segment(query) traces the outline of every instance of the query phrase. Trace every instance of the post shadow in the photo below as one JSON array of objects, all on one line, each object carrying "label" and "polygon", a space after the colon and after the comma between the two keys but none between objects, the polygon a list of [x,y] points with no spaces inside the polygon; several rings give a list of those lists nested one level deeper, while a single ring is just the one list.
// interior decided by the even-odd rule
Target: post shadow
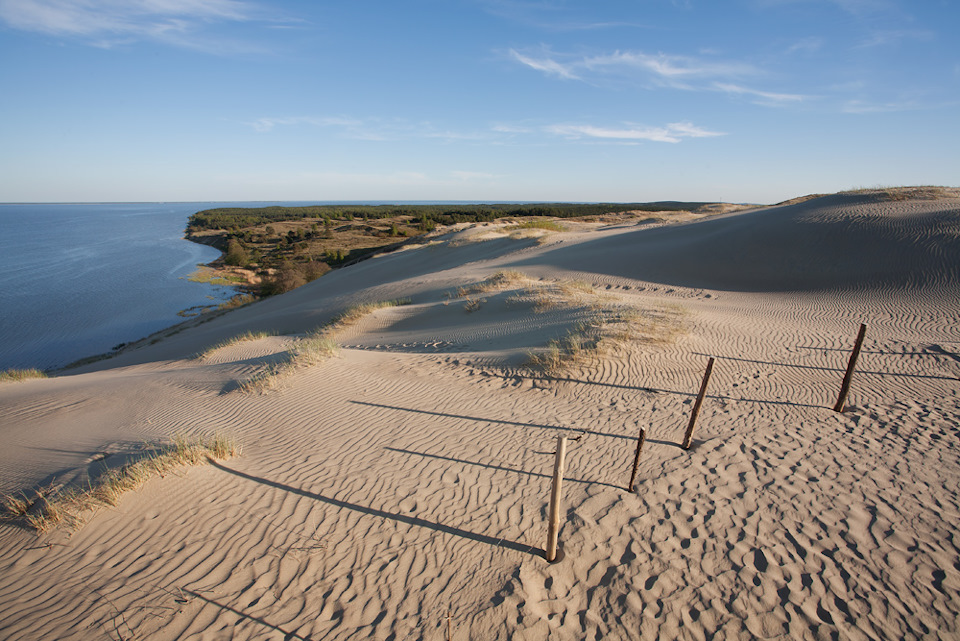
[{"label": "post shadow", "polygon": [[498,419],[493,419],[446,413],[373,403],[362,401],[349,401],[355,404],[374,407],[441,417],[488,423],[497,423],[522,427],[528,427],[553,430],[567,431],[605,437],[632,440],[630,436],[624,435],[593,431],[585,429],[531,423],[527,423]]},{"label": "post shadow", "polygon": [[390,512],[344,501],[241,472],[225,466],[209,457],[209,464],[227,473],[280,490],[341,508],[410,525],[434,530],[443,533],[490,545],[509,549],[534,556],[542,556],[542,551],[529,545],[476,533],[412,516]]},{"label": "post shadow", "polygon": [[[768,365],[779,367],[803,369],[840,373],[845,372],[845,368],[823,367],[807,365],[780,363],[776,362],[742,358],[729,356],[716,357],[727,361],[728,360],[750,363]],[[957,380],[956,377],[933,375],[901,373],[893,372],[865,371],[858,370],[857,375],[869,375],[919,379],[942,380],[950,381]],[[708,354],[694,353],[703,356],[709,356]],[[835,350],[849,353],[849,350]],[[864,353],[882,353],[880,352],[861,352]]]},{"label": "post shadow", "polygon": [[287,631],[260,618],[255,617],[235,608],[218,602],[208,598],[197,592],[184,588],[183,592],[233,614],[239,617],[256,623],[272,630],[283,634],[284,641],[294,640],[301,641],[312,641],[311,637],[304,637],[292,632]]},{"label": "post shadow", "polygon": [[[384,449],[405,454],[425,457],[477,466],[495,470],[549,479],[551,475],[502,466],[483,463],[439,455],[420,452],[400,448],[388,447]],[[572,478],[564,476],[564,481],[573,482],[589,485],[596,485],[619,489],[618,486],[600,481],[592,481]]]},{"label": "post shadow", "polygon": [[[587,381],[565,377],[541,378],[529,377],[533,380],[548,380],[578,384],[607,387],[632,391],[646,392],[653,394],[665,394],[695,398],[698,394],[689,392],[644,386],[637,387],[603,382]],[[812,408],[821,408],[817,405],[785,401],[738,398],[716,394],[707,394],[704,398],[709,399],[760,404],[781,405]],[[505,379],[513,379],[520,378],[520,375],[492,375]],[[631,440],[636,440],[632,436],[617,436]],[[658,440],[646,439],[651,443],[658,443]],[[728,357],[716,357],[720,359]]]}]

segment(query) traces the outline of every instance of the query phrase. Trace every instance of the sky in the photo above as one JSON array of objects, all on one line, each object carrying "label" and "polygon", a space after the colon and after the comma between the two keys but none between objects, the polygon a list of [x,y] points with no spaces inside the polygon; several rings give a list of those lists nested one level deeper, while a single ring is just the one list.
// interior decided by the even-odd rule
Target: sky
[{"label": "sky", "polygon": [[0,0],[0,202],[215,201],[388,201],[419,200],[629,202],[679,200],[772,203],[812,193],[892,185],[958,185],[960,164],[960,3],[952,0],[378,0]]}]

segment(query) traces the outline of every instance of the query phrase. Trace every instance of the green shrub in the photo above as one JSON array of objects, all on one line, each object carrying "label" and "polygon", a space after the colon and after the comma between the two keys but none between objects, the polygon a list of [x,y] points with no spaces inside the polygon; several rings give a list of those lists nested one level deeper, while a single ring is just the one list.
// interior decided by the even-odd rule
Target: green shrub
[{"label": "green shrub", "polygon": [[231,238],[228,242],[228,248],[226,253],[223,258],[224,264],[233,266],[246,267],[250,262],[250,257],[247,251],[236,238]]}]

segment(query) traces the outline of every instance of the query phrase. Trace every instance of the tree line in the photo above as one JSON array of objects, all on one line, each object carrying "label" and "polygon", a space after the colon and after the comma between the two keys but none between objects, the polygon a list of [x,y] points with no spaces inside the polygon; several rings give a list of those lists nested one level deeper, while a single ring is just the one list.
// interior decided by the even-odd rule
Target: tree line
[{"label": "tree line", "polygon": [[537,216],[566,218],[601,215],[629,211],[672,211],[696,209],[708,203],[671,201],[642,203],[553,203],[531,204],[377,205],[325,205],[292,207],[278,206],[242,208],[218,208],[200,211],[190,217],[186,232],[190,233],[209,230],[237,231],[244,228],[280,222],[316,218],[347,220],[361,219],[365,220],[409,216],[418,220],[422,228],[468,222],[486,222],[505,217]]}]

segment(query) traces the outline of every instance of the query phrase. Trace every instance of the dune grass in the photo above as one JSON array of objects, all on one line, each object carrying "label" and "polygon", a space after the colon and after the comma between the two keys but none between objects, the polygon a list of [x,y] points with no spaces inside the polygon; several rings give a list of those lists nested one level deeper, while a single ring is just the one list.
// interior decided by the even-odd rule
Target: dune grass
[{"label": "dune grass", "polygon": [[553,376],[581,367],[588,366],[604,356],[622,348],[629,343],[668,344],[683,332],[682,317],[684,313],[680,307],[670,307],[642,310],[630,307],[611,305],[593,309],[587,320],[576,324],[573,329],[561,338],[549,341],[545,348],[529,351],[524,366],[529,369]]},{"label": "dune grass", "polygon": [[250,393],[264,393],[277,387],[282,380],[301,368],[317,364],[337,354],[340,346],[335,339],[337,333],[358,322],[367,315],[379,309],[410,304],[410,299],[396,299],[362,304],[349,308],[329,322],[300,339],[282,356],[282,360],[240,383],[239,390]]},{"label": "dune grass", "polygon": [[940,186],[928,185],[904,186],[878,185],[873,187],[858,187],[842,193],[865,194],[875,194],[888,201],[923,200],[934,200],[951,196],[952,191],[956,197],[955,190]]},{"label": "dune grass", "polygon": [[448,297],[464,299],[464,309],[468,314],[478,311],[487,301],[483,294],[507,292],[507,305],[529,306],[535,314],[560,311],[571,312],[580,319],[564,336],[549,341],[545,347],[528,351],[524,367],[552,375],[593,362],[598,358],[629,343],[667,344],[683,332],[683,309],[675,305],[640,309],[624,304],[616,295],[596,289],[591,283],[580,280],[537,281],[518,271],[500,271],[482,281],[459,287],[454,292],[448,293]]},{"label": "dune grass", "polygon": [[47,373],[35,368],[27,369],[10,369],[0,372],[0,383],[7,382],[21,382],[32,379],[39,379],[48,378]]},{"label": "dune grass", "polygon": [[236,336],[226,339],[207,348],[194,356],[198,360],[205,360],[211,356],[217,351],[223,348],[235,345],[244,342],[257,340],[275,335],[275,332],[267,332],[263,331],[257,332],[248,331]]},{"label": "dune grass", "polygon": [[524,229],[540,229],[549,231],[562,232],[567,231],[567,228],[555,220],[549,219],[544,219],[542,220],[532,220],[523,222],[507,228],[510,231]]},{"label": "dune grass", "polygon": [[29,499],[25,493],[4,496],[2,501],[3,515],[9,519],[20,520],[40,534],[59,527],[65,527],[75,530],[82,526],[86,514],[100,507],[117,506],[124,493],[138,489],[152,477],[161,476],[185,466],[205,463],[210,459],[225,460],[239,455],[242,449],[233,439],[222,434],[217,434],[209,438],[189,438],[183,435],[176,436],[171,444],[163,444],[149,449],[147,455],[134,463],[118,468],[108,469],[93,483],[84,488],[62,490],[51,488],[43,488],[37,491],[35,499]]},{"label": "dune grass", "polygon": [[318,334],[312,334],[297,341],[293,347],[287,351],[282,362],[273,365],[261,372],[242,382],[239,389],[249,393],[263,393],[277,387],[280,381],[292,374],[298,369],[319,363],[335,355],[339,351],[339,346],[332,338]]},{"label": "dune grass", "polygon": [[331,321],[317,330],[317,333],[321,333],[326,335],[330,335],[354,324],[367,315],[377,310],[390,307],[409,305],[412,301],[408,298],[395,299],[361,304],[349,308],[336,317]]}]

